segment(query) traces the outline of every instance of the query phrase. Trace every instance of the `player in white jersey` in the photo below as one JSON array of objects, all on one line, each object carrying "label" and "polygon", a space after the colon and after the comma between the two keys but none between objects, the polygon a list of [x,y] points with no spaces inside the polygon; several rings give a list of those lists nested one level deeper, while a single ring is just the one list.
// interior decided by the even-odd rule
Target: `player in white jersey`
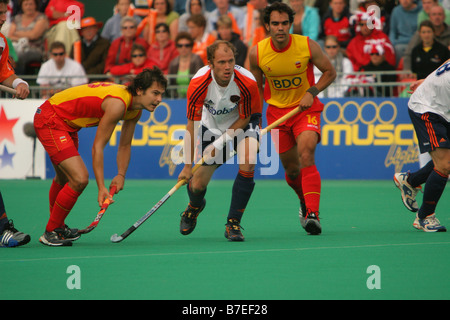
[{"label": "player in white jersey", "polygon": [[[215,170],[227,160],[227,151],[231,150],[227,146],[230,142],[238,156],[239,170],[233,186],[232,197],[226,224],[225,237],[231,241],[243,241],[244,237],[241,231],[240,222],[254,188],[255,183],[253,178],[259,139],[259,130],[262,108],[256,81],[249,71],[235,64],[236,49],[231,43],[224,41],[217,41],[207,48],[208,65],[200,69],[189,84],[187,96],[187,115],[188,119],[184,145],[185,165],[178,178],[189,180],[187,188],[190,201],[186,209],[182,214],[180,225],[180,232],[184,235],[190,234],[195,228],[198,215],[204,208],[206,203],[205,199],[206,189]],[[205,164],[192,175],[192,166],[195,146],[194,125],[196,121],[201,121],[201,149],[206,158]]]},{"label": "player in white jersey", "polygon": [[[408,105],[408,111],[416,132],[421,153],[429,153],[432,159],[429,163],[419,170],[412,173],[395,173],[394,182],[401,191],[403,202],[408,209],[417,213],[413,226],[418,229],[428,232],[442,232],[447,230],[435,216],[435,210],[438,202],[445,188],[450,172],[450,60],[448,60],[425,79],[417,81],[411,85],[412,94]],[[418,207],[415,198],[423,182],[425,184],[422,206]]]}]

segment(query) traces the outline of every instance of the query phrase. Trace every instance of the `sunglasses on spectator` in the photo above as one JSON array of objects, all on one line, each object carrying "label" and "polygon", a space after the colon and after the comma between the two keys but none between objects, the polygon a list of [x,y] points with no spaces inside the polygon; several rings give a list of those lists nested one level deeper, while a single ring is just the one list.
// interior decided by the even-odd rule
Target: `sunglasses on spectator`
[{"label": "sunglasses on spectator", "polygon": [[65,52],[54,53],[52,52],[51,54],[56,57],[57,56],[61,56],[65,55]]},{"label": "sunglasses on spectator", "polygon": [[142,54],[134,54],[130,56],[133,58],[139,57],[143,57],[146,55],[144,54],[140,53]]},{"label": "sunglasses on spectator", "polygon": [[375,55],[378,56],[381,54],[377,53],[370,53],[371,56]]},{"label": "sunglasses on spectator", "polygon": [[325,48],[330,49],[334,49],[338,48],[338,45],[327,45],[329,46],[325,46]]},{"label": "sunglasses on spectator", "polygon": [[188,48],[192,47],[192,44],[177,44],[177,46],[176,44],[177,48],[182,48],[183,47]]},{"label": "sunglasses on spectator", "polygon": [[162,29],[158,30],[157,30],[154,32],[158,34],[159,33],[164,33],[168,32],[168,30]]}]

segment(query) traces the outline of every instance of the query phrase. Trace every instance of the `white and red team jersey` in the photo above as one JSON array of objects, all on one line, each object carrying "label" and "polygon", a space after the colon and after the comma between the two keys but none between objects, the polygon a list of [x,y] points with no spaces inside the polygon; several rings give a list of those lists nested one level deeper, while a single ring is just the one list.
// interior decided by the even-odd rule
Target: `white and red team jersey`
[{"label": "white and red team jersey", "polygon": [[427,78],[420,85],[411,96],[409,101],[408,106],[413,112],[421,114],[429,112],[437,114],[443,117],[448,122],[450,122],[450,59],[448,61],[427,76]]},{"label": "white and red team jersey", "polygon": [[256,113],[262,113],[262,108],[259,92],[255,78],[249,71],[244,68],[239,66],[235,66],[233,75],[227,87],[222,87],[218,85],[214,78],[213,73],[209,66],[204,66],[195,74],[189,85],[187,95],[187,119],[194,121],[201,121],[201,124],[208,129],[218,129],[223,133],[239,118],[244,119]]}]

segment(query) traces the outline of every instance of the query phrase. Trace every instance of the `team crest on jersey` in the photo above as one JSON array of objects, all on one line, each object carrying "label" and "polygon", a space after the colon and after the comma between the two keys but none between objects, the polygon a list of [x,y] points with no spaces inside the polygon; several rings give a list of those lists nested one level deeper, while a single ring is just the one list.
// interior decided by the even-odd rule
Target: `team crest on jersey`
[{"label": "team crest on jersey", "polygon": [[240,100],[240,96],[236,95],[231,95],[230,97],[230,101],[235,104],[237,104]]},{"label": "team crest on jersey", "polygon": [[301,63],[302,62],[298,61],[294,63],[296,64],[295,65],[297,69],[301,68]]}]

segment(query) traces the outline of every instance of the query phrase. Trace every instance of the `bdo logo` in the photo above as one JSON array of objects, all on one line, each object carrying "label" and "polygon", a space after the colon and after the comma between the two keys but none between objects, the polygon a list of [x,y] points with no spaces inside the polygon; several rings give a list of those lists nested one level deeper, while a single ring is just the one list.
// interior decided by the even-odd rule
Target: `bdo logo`
[{"label": "bdo logo", "polygon": [[299,77],[295,77],[291,79],[272,80],[273,86],[277,89],[288,89],[297,88],[301,85],[302,81],[303,80]]}]

